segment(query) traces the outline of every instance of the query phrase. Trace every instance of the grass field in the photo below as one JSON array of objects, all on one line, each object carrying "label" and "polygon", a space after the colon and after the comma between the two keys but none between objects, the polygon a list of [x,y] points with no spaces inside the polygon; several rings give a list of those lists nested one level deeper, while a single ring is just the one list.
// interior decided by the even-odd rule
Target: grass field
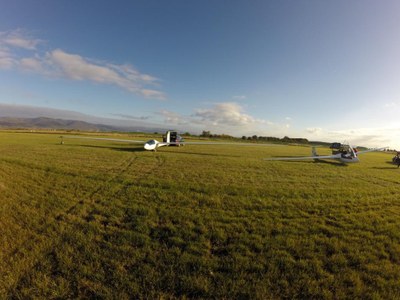
[{"label": "grass field", "polygon": [[[369,153],[359,157],[362,163],[346,166],[332,162],[298,162],[264,161],[265,156],[310,155],[310,148],[297,146],[255,147],[205,146],[164,147],[155,153],[143,151],[141,146],[102,141],[68,140],[62,146],[56,134],[0,132],[0,298],[24,299],[29,298],[218,298],[285,299],[289,298],[360,299],[400,299],[400,170],[389,163],[391,155],[383,153]],[[322,154],[329,153],[328,149],[321,149]]]}]

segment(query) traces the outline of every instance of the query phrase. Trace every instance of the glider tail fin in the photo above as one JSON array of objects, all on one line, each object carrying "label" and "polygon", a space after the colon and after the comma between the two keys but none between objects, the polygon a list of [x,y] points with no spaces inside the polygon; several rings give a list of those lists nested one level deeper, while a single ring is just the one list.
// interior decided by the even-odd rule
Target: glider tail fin
[{"label": "glider tail fin", "polygon": [[312,156],[318,156],[316,149],[316,148],[314,145],[312,148]]}]

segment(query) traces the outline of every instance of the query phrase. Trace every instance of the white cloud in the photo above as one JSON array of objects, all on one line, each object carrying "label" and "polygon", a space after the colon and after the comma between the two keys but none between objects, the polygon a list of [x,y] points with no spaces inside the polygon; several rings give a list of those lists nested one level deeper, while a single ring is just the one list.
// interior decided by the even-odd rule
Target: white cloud
[{"label": "white cloud", "polygon": [[399,145],[400,129],[400,124],[393,124],[393,126],[370,128],[350,128],[346,130],[331,130],[318,127],[313,127],[307,128],[303,131],[303,135],[310,140],[320,140],[330,142],[334,142],[349,143],[355,146],[378,147],[382,147],[386,146],[395,147]]},{"label": "white cloud", "polygon": [[153,84],[158,80],[155,78],[145,74],[141,74],[131,66],[127,65],[119,65],[94,62],[79,55],[67,53],[60,49],[57,49],[47,53],[40,63],[46,74],[70,79],[79,81],[86,80],[91,81],[96,83],[116,85],[133,93],[142,95],[147,98],[165,99],[165,95],[161,92],[156,90],[145,88],[145,85]]},{"label": "white cloud", "polygon": [[[144,97],[149,98],[157,99],[161,100],[165,100],[166,98],[164,93],[156,90],[144,89],[140,89],[138,92],[144,96]],[[133,90],[132,90],[133,92],[135,91]]]},{"label": "white cloud", "polygon": [[161,110],[158,114],[164,117],[164,123],[165,123],[173,125],[185,125],[189,123],[190,117],[187,117],[175,112],[170,111],[166,110]]},{"label": "white cloud", "polygon": [[[129,64],[119,65],[106,62],[97,61],[74,54],[68,53],[61,49],[57,49],[41,54],[37,47],[41,40],[31,38],[18,29],[17,31],[5,32],[0,32],[0,69],[11,69],[18,66],[19,70],[41,74],[41,75],[54,78],[64,78],[79,81],[89,81],[100,84],[105,84],[117,86],[134,94],[140,95],[146,98],[159,99],[165,99],[165,95],[163,92],[153,88],[149,88],[149,86],[156,86],[159,80],[151,75],[141,73]],[[18,47],[33,51],[29,57],[23,56],[16,50]]]},{"label": "white cloud", "polygon": [[185,126],[184,130],[210,130],[217,133],[223,133],[236,135],[245,134],[253,134],[263,132],[261,128],[269,127],[275,124],[274,123],[264,120],[257,119],[245,113],[239,104],[230,102],[224,102],[220,103],[215,103],[212,107],[204,109],[198,109],[190,115],[185,115],[169,110],[163,110],[157,113],[159,115],[163,117],[164,124]]},{"label": "white cloud", "polygon": [[311,134],[318,135],[322,132],[322,128],[317,127],[313,127],[311,128],[306,128],[306,132],[310,133]]},{"label": "white cloud", "polygon": [[232,97],[234,100],[243,100],[247,99],[247,96],[245,95],[236,95]]},{"label": "white cloud", "polygon": [[163,110],[157,113],[159,115],[163,117],[163,122],[166,124],[175,126],[175,128],[179,127],[183,130],[192,130],[200,132],[203,130],[209,130],[215,133],[223,133],[235,136],[246,135],[271,135],[271,131],[277,129],[285,133],[287,129],[284,124],[278,124],[265,120],[257,119],[250,115],[244,112],[243,107],[236,103],[230,102],[223,102],[221,103],[215,103],[209,108],[198,109],[189,115],[185,115],[169,110]]},{"label": "white cloud", "polygon": [[0,55],[0,69],[4,69],[5,70],[14,68],[15,62],[11,57],[3,56]]},{"label": "white cloud", "polygon": [[3,45],[2,46],[1,39],[1,34],[0,37],[0,69],[11,69],[15,66],[16,62],[11,53],[9,49]]},{"label": "white cloud", "polygon": [[35,50],[38,43],[37,41],[24,39],[20,37],[15,36],[13,37],[9,37],[3,41],[5,41],[5,44],[7,44],[11,46],[18,47],[30,50]]},{"label": "white cloud", "polygon": [[24,71],[34,72],[39,73],[44,75],[47,73],[45,68],[41,60],[31,57],[33,58],[24,58],[20,59],[18,64],[20,69]]},{"label": "white cloud", "polygon": [[386,103],[384,104],[384,108],[390,109],[394,109],[399,107],[399,104],[395,102],[389,102],[391,103]]},{"label": "white cloud", "polygon": [[199,118],[202,122],[211,124],[215,126],[219,125],[238,126],[245,126],[250,124],[254,124],[258,121],[248,114],[243,113],[243,108],[239,104],[232,102],[226,102],[224,103],[218,103],[213,107],[209,109],[199,109],[195,112],[194,117]]},{"label": "white cloud", "polygon": [[41,41],[41,40],[30,37],[29,34],[22,30],[18,29],[19,30],[15,30],[4,32],[0,32],[0,45],[2,44],[7,46],[26,49],[29,50],[35,50],[37,46]]},{"label": "white cloud", "polygon": [[347,141],[351,143],[356,146],[379,147],[383,147],[388,146],[392,148],[399,148],[400,134],[400,124],[393,124],[392,126],[371,128],[359,128],[348,130],[329,131],[327,134],[327,138],[331,140],[335,140],[340,142]]},{"label": "white cloud", "polygon": [[114,113],[110,114],[110,115],[118,117],[123,119],[140,120],[147,120],[151,117],[147,116],[137,116],[126,114],[121,114]]}]

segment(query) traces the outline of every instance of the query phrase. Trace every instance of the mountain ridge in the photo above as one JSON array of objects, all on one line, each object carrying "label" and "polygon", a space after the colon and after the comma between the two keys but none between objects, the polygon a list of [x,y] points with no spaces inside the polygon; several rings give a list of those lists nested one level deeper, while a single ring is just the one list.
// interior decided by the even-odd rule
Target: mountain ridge
[{"label": "mountain ridge", "polygon": [[147,132],[162,131],[166,130],[163,128],[150,128],[138,126],[127,127],[101,124],[92,123],[79,120],[73,120],[57,118],[43,117],[26,118],[16,117],[0,117],[0,128],[7,129],[57,129],[91,131],[105,131],[103,132],[118,131],[126,132],[133,131],[142,131]]}]

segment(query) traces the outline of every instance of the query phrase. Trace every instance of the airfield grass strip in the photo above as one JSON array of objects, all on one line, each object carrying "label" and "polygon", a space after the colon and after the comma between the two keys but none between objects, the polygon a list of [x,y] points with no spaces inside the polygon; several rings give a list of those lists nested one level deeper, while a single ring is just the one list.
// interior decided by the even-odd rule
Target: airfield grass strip
[{"label": "airfield grass strip", "polygon": [[109,143],[75,142],[59,146],[53,136],[26,134],[15,135],[9,133],[0,138],[0,225],[0,298],[233,298],[278,299],[296,298],[353,299],[395,299],[400,297],[400,205],[398,189],[400,174],[387,163],[383,154],[368,154],[363,164],[346,167],[329,163],[290,163],[261,161],[264,156],[305,154],[308,150],[301,147],[282,147],[246,150],[249,155],[244,155],[242,150],[225,147],[196,148],[192,147],[166,148],[156,153],[143,152],[136,148]]}]

